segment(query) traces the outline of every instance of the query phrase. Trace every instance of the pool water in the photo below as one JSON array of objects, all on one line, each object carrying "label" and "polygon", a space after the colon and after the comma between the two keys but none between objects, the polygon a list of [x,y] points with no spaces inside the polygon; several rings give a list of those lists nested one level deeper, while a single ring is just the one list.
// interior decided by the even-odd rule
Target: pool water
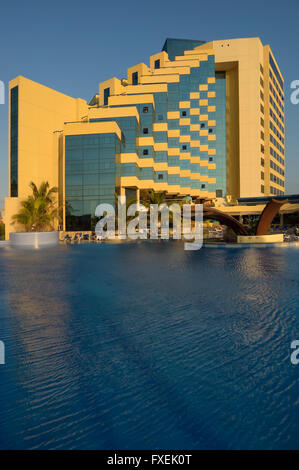
[{"label": "pool water", "polygon": [[56,248],[33,251],[0,248],[0,338],[6,347],[6,365],[0,365],[0,448],[5,449],[290,449],[299,447],[299,367],[290,363],[291,342],[299,338],[299,250],[294,248],[254,248],[184,251],[181,242],[144,242],[139,243],[62,245]]}]

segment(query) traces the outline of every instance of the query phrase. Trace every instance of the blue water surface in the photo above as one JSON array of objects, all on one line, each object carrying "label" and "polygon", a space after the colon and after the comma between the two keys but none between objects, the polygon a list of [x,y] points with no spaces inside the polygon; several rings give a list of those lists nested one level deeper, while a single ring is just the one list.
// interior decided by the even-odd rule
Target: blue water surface
[{"label": "blue water surface", "polygon": [[55,248],[32,251],[0,248],[0,338],[6,346],[6,364],[0,366],[0,448],[5,449],[290,449],[299,447],[299,367],[290,363],[291,342],[299,338],[299,250],[294,248],[203,249],[185,252],[181,243],[145,241],[141,243],[63,245]]}]

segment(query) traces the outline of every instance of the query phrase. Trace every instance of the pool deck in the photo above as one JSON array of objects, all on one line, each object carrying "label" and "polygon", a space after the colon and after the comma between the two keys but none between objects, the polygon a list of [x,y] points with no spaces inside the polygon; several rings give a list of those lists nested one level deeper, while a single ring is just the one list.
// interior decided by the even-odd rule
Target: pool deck
[{"label": "pool deck", "polygon": [[299,248],[299,244],[298,240],[293,242],[270,243],[241,243],[243,244],[237,243],[231,243],[217,242],[213,243],[209,242],[204,242],[203,247],[208,248],[240,248],[238,249],[247,248]]},{"label": "pool deck", "polygon": [[[203,248],[215,248],[219,249],[232,248],[236,248],[240,249],[245,248],[299,248],[299,241],[288,242],[272,243],[237,243],[215,242],[203,241]],[[74,242],[60,241],[59,245],[69,243],[74,245],[83,243],[84,244],[91,243],[99,245],[109,243],[119,244],[124,243],[131,243],[135,241],[146,241],[151,239],[143,240],[135,240],[127,239],[125,240],[116,239],[112,240],[104,240],[100,242],[94,241],[85,241],[83,240]],[[10,241],[0,241],[0,248],[11,246]],[[158,239],[153,241],[159,241]],[[162,241],[167,241],[166,239]]]}]

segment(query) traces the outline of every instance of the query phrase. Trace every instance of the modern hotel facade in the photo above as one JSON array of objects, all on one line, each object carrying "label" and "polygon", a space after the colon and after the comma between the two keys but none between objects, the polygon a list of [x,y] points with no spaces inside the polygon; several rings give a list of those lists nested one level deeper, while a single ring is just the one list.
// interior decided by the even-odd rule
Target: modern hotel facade
[{"label": "modern hotel facade", "polygon": [[30,193],[29,183],[33,180],[37,184],[44,180],[59,188],[59,203],[63,213],[63,230],[91,230],[95,222],[95,208],[100,202],[114,203],[115,194],[136,196],[138,201],[144,190],[166,191],[167,197],[177,199],[186,196],[201,200],[225,197],[230,200],[245,197],[283,195],[285,184],[284,116],[284,80],[269,45],[263,46],[259,38],[245,38],[210,42],[176,39],[167,39],[161,52],[150,57],[150,66],[141,63],[129,68],[126,79],[113,78],[99,84],[99,90],[89,103],[81,99],[75,99],[20,76],[9,82],[9,196],[5,202],[6,237],[17,228],[11,224],[11,216],[18,211],[20,201]]}]

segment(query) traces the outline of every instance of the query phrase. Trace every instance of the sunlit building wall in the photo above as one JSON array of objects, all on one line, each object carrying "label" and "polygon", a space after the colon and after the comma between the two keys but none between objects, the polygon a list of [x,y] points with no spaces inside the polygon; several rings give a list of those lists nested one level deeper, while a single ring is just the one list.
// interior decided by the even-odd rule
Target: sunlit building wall
[{"label": "sunlit building wall", "polygon": [[195,200],[222,198],[235,200],[239,197],[251,197],[265,195],[280,195],[284,193],[284,105],[283,78],[269,46],[263,46],[259,37],[208,42],[194,40],[166,39],[162,51],[150,57],[149,67],[144,62],[129,68],[126,79],[113,78],[102,83],[89,104],[84,100],[72,98],[20,76],[10,82],[9,125],[9,196],[6,200],[4,216],[8,233],[20,229],[11,225],[11,215],[17,211],[20,201],[29,194],[29,184],[31,180],[38,184],[44,180],[59,188],[59,202],[63,215],[60,227],[67,230],[86,230],[94,228],[96,206],[101,202],[113,204],[117,194],[134,196],[139,200],[146,190],[164,191],[169,199],[190,196]]}]

